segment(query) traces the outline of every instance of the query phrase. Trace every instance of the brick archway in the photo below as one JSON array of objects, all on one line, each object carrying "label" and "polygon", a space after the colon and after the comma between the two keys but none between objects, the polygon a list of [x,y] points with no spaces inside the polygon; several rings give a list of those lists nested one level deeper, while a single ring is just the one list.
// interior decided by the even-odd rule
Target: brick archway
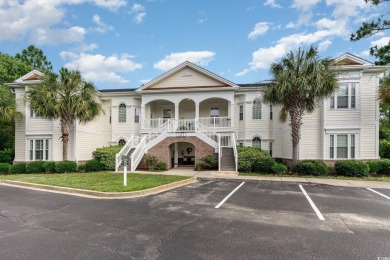
[{"label": "brick archway", "polygon": [[[151,155],[155,157],[160,161],[166,162],[168,169],[173,167],[171,160],[172,151],[170,147],[173,144],[179,142],[179,143],[183,142],[192,144],[195,148],[195,166],[199,162],[201,162],[200,159],[208,155],[215,155],[215,148],[214,148],[200,139],[194,136],[186,136],[184,137],[168,137],[150,149],[146,155]],[[139,168],[143,168],[145,163],[140,163]]]}]

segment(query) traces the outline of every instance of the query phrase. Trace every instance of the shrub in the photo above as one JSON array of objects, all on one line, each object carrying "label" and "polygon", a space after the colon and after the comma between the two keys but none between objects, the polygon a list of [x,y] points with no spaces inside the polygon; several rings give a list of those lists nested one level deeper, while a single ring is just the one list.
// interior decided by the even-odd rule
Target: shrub
[{"label": "shrub", "polygon": [[281,164],[283,163],[283,158],[276,157],[272,158],[274,159],[276,163]]},{"label": "shrub", "polygon": [[218,166],[218,162],[216,158],[215,160],[215,157],[211,155],[208,155],[200,159],[206,166],[207,169],[217,169]]},{"label": "shrub", "polygon": [[272,168],[272,171],[275,173],[279,174],[284,173],[287,171],[287,166],[283,164],[279,163],[275,164]]},{"label": "shrub", "polygon": [[335,173],[335,169],[334,165],[328,165],[328,174],[334,174]]},{"label": "shrub", "polygon": [[312,175],[316,176],[325,175],[327,172],[328,174],[328,167],[323,161],[315,160],[303,160],[298,163],[295,169],[296,172],[303,175]]},{"label": "shrub", "polygon": [[84,163],[82,164],[78,164],[78,169],[77,167],[78,172],[86,172],[86,164]]},{"label": "shrub", "polygon": [[46,173],[54,173],[55,171],[55,162],[53,161],[48,161],[44,163],[44,166],[43,164]]},{"label": "shrub", "polygon": [[7,163],[0,163],[0,174],[7,174],[9,173],[9,169],[11,165]]},{"label": "shrub", "polygon": [[369,173],[376,173],[378,169],[378,162],[376,161],[367,161],[366,163],[369,167]]},{"label": "shrub", "polygon": [[269,173],[273,172],[272,168],[277,164],[273,158],[264,156],[258,160],[255,161],[252,166],[253,171],[259,173]]},{"label": "shrub", "polygon": [[379,161],[378,160],[377,167],[377,173],[380,174],[386,175],[390,175],[390,160],[388,159],[384,159]]},{"label": "shrub", "polygon": [[241,172],[251,172],[252,170],[252,163],[250,161],[242,160],[238,160],[238,171]]},{"label": "shrub", "polygon": [[195,167],[196,170],[201,171],[207,168],[206,164],[202,162],[200,162],[196,164]]},{"label": "shrub", "polygon": [[5,163],[12,164],[14,157],[14,150],[12,149],[7,149],[0,151],[0,163]]},{"label": "shrub", "polygon": [[44,164],[46,163],[43,161],[32,161],[27,164],[26,172],[29,173],[44,173],[45,171]]},{"label": "shrub", "polygon": [[144,161],[148,169],[149,169],[150,166],[154,168],[158,162],[157,158],[153,156],[149,155],[145,156],[145,157]]},{"label": "shrub", "polygon": [[382,159],[386,158],[389,159],[390,157],[390,141],[384,140],[380,140],[379,147],[379,154]]},{"label": "shrub", "polygon": [[346,160],[344,161],[337,161],[335,164],[335,170],[338,175],[351,176],[358,177],[363,176],[367,176],[369,172],[369,167],[366,163],[354,160]]},{"label": "shrub", "polygon": [[13,174],[17,174],[20,173],[18,174],[26,173],[27,164],[25,163],[16,163],[18,164],[11,165],[9,169],[9,173]]},{"label": "shrub", "polygon": [[157,162],[156,166],[155,167],[156,170],[159,171],[166,171],[167,169],[167,163],[165,162]]},{"label": "shrub", "polygon": [[77,163],[73,161],[60,161],[62,162],[57,162],[55,166],[55,169],[57,173],[63,173],[76,172],[77,170]]},{"label": "shrub", "polygon": [[85,164],[85,171],[88,172],[96,172],[105,170],[105,166],[99,161],[95,159],[91,159],[93,160],[88,160]]},{"label": "shrub", "polygon": [[155,166],[149,165],[151,166],[147,166],[147,169],[150,171],[154,171],[155,170]]},{"label": "shrub", "polygon": [[124,147],[122,146],[108,146],[110,147],[97,148],[93,153],[93,158],[97,160],[102,164],[104,165],[104,169],[107,170],[114,170],[115,168],[115,157],[118,152]]}]

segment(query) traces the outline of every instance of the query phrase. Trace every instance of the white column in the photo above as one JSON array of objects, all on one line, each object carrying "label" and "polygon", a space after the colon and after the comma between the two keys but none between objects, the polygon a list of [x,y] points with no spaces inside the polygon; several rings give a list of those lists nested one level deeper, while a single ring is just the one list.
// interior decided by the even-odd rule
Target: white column
[{"label": "white column", "polygon": [[174,144],[174,168],[177,168],[178,166],[178,157],[179,153],[178,144],[177,142],[175,143]]},{"label": "white column", "polygon": [[179,104],[175,104],[175,119],[178,120],[179,118]]},{"label": "white column", "polygon": [[144,129],[145,127],[146,114],[145,113],[145,106],[143,103],[141,106],[141,113],[140,117],[141,123],[141,129]]},{"label": "white column", "polygon": [[230,123],[231,121],[231,127],[234,128],[234,119],[235,115],[234,106],[234,102],[230,102],[230,107],[228,108],[231,108],[227,110],[229,110],[229,116],[231,120]]},{"label": "white column", "polygon": [[195,119],[198,119],[199,121],[199,103],[195,103]]}]

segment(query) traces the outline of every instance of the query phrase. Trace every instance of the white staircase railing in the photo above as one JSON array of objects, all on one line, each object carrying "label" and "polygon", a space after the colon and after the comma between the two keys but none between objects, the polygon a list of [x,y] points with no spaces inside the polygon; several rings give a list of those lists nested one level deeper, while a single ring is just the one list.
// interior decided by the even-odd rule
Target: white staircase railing
[{"label": "white staircase railing", "polygon": [[218,137],[218,134],[211,129],[204,125],[198,121],[196,121],[196,131],[203,134],[204,135],[216,142],[216,143],[220,144],[220,141]]},{"label": "white staircase railing", "polygon": [[118,171],[119,168],[122,163],[122,157],[128,154],[131,150],[132,149],[137,147],[140,139],[140,137],[132,135],[122,149],[116,154],[115,167],[115,171]]},{"label": "white staircase railing", "polygon": [[235,170],[237,173],[238,169],[238,160],[237,149],[236,142],[235,138],[234,133],[231,133],[231,144],[233,149],[235,162]]},{"label": "white staircase railing", "polygon": [[161,135],[167,132],[168,132],[169,128],[172,123],[170,120],[169,120],[148,134],[142,137],[137,147],[133,152],[131,155],[131,171],[135,171],[136,169],[147,149],[148,144]]}]

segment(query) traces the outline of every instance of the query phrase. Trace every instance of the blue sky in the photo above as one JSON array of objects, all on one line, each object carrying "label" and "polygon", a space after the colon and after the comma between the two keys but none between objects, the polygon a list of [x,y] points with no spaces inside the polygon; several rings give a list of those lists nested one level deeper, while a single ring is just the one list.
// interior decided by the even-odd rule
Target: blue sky
[{"label": "blue sky", "polygon": [[390,41],[389,33],[380,33],[373,37],[356,42],[349,41],[350,33],[355,31],[362,22],[376,17],[384,10],[389,10],[388,5],[381,8],[371,7],[362,0],[222,0],[141,0],[137,1],[113,0],[0,0],[0,52],[13,55],[32,44],[41,49],[52,63],[56,72],[63,66],[73,69],[79,69],[87,80],[92,81],[98,89],[119,88],[136,88],[186,60],[193,62],[236,83],[253,83],[269,79],[268,69],[271,62],[276,62],[288,52],[299,47],[307,48],[311,45],[319,47],[321,57],[336,57],[342,53],[349,52],[372,61],[373,59],[368,53],[368,48],[375,44],[384,45]]}]

